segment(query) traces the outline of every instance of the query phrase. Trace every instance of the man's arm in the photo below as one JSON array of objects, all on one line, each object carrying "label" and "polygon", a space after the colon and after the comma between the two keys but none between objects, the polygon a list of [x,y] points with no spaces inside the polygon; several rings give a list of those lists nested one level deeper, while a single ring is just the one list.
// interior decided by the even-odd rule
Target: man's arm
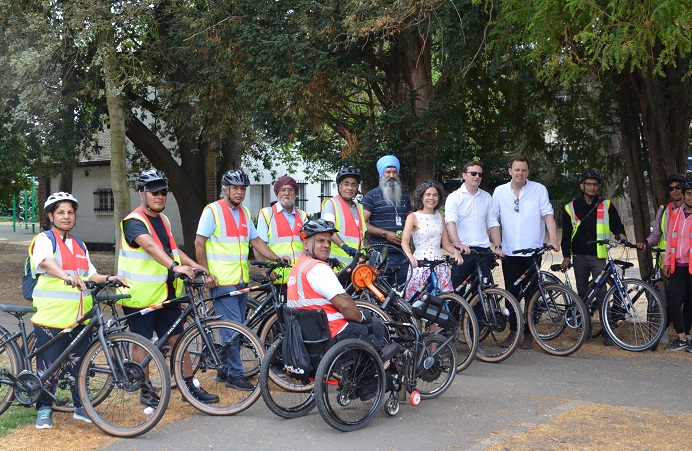
[{"label": "man's arm", "polygon": [[544,221],[545,221],[549,236],[549,240],[548,244],[554,247],[555,252],[560,252],[560,245],[557,239],[557,232],[555,219],[553,214],[548,214],[544,216]]},{"label": "man's arm", "polygon": [[383,232],[387,241],[395,245],[400,246],[401,244],[402,238],[394,232],[383,229],[375,226],[371,224],[369,220],[371,216],[371,212],[367,210],[364,210],[364,216],[366,223],[366,230],[368,234],[378,237],[382,238]]},{"label": "man's arm", "polygon": [[341,293],[330,299],[330,301],[342,314],[348,321],[357,322],[357,323],[361,321],[362,316],[360,311],[353,300],[347,293]]},{"label": "man's arm", "polygon": [[620,239],[627,239],[625,228],[618,213],[616,208],[611,201],[609,208],[609,217],[610,229],[612,233]]},{"label": "man's arm", "polygon": [[[251,238],[250,243],[255,251],[265,258],[270,260],[277,261],[280,257],[274,253],[262,239],[258,237],[256,237],[252,239]],[[286,257],[280,258],[288,263],[290,263],[290,258]]]},{"label": "man's arm", "polygon": [[166,253],[164,249],[157,244],[151,235],[147,234],[141,234],[134,239],[135,243],[147,252],[158,263],[176,273],[181,273],[190,278],[194,278],[194,271],[191,266],[186,264],[173,266],[174,260]]}]

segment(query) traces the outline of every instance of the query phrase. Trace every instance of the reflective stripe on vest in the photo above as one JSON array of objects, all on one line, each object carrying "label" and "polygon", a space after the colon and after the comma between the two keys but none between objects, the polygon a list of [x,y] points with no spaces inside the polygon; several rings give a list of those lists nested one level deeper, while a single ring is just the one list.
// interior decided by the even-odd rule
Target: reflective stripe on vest
[{"label": "reflective stripe on vest", "polygon": [[[596,212],[596,234],[597,240],[607,240],[610,234],[609,219],[609,215],[608,211],[610,207],[611,200],[604,199],[597,207]],[[574,207],[574,201],[573,201],[566,205],[565,206],[565,210],[569,216],[572,224],[573,230],[571,236],[571,241],[572,241],[582,221],[577,216]],[[606,245],[600,244],[596,244],[597,257],[604,260],[607,256]]]},{"label": "reflective stripe on vest", "polygon": [[[339,235],[345,244],[356,249],[360,249],[366,232],[366,224],[364,216],[364,210],[362,204],[355,203],[359,218],[359,223],[357,223],[351,210],[347,204],[339,194],[332,198],[324,201],[333,203],[335,215],[335,226]],[[348,255],[342,248],[332,241],[330,254],[344,264],[350,264],[353,258]]]},{"label": "reflective stripe on vest", "polygon": [[667,234],[669,218],[672,217],[673,212],[677,210],[674,206],[673,201],[665,206],[661,205],[660,208],[664,210],[661,216],[661,221],[660,225],[661,229],[661,238],[658,244],[659,249],[665,249],[667,242]]},{"label": "reflective stripe on vest", "polygon": [[238,210],[239,216],[239,224],[237,225],[230,209],[223,199],[208,205],[204,208],[212,211],[215,223],[215,230],[206,242],[205,246],[207,255],[207,262],[210,273],[217,277],[219,285],[224,286],[236,285],[241,282],[249,283],[249,268],[248,264],[249,242],[249,235],[248,220],[251,216],[248,209],[242,205]]},{"label": "reflective stripe on vest", "polygon": [[[71,325],[94,305],[89,290],[81,292],[65,284],[63,279],[58,278],[47,273],[43,273],[38,279],[33,294],[33,306],[38,310],[31,318],[32,323],[48,327],[64,329]],[[77,275],[86,280],[88,276],[88,262],[86,254],[75,240],[72,240],[74,253],[69,249],[62,239],[56,239],[57,245],[53,257],[60,267],[71,275]]]},{"label": "reflective stripe on vest", "polygon": [[[670,237],[670,251],[671,257],[670,272],[672,275],[675,271],[676,265],[676,254],[678,238],[678,230],[677,230],[679,218],[684,215],[681,208],[675,209],[671,214],[672,221],[669,221],[671,228],[668,234]],[[688,261],[688,272],[692,275],[692,245],[691,245],[689,250]],[[691,228],[690,239],[690,243],[692,244],[692,229]],[[685,226],[686,221],[683,221],[683,231]]]},{"label": "reflective stripe on vest", "polygon": [[[300,230],[307,219],[307,213],[294,207],[295,219],[293,230],[291,228],[286,215],[279,211],[277,202],[274,206],[261,209],[258,214],[258,221],[263,219],[267,225],[268,231],[268,246],[277,256],[281,257],[285,256],[291,259],[291,263],[295,263],[303,248],[299,235]],[[277,278],[276,282],[284,284],[287,281],[290,268],[277,268],[274,272],[282,277]]]},{"label": "reflective stripe on vest", "polygon": [[[136,248],[129,245],[125,237],[124,226],[125,222],[132,219],[141,221],[145,226],[157,245],[163,249],[163,245],[147,215],[138,207],[120,222],[121,234],[121,240],[118,261],[118,275],[123,276],[131,287],[127,292],[131,295],[131,298],[120,301],[124,306],[135,308],[144,308],[161,302],[167,299],[168,295],[167,283],[169,275],[169,269],[159,263],[145,250],[141,246]],[[170,228],[170,221],[166,216],[160,213],[164,227],[168,236],[173,260],[181,264],[177,244]],[[176,278],[173,282],[175,296],[181,296],[183,283]]]},{"label": "reflective stripe on vest", "polygon": [[324,310],[327,315],[331,334],[333,339],[346,326],[348,322],[335,306],[328,300],[314,290],[307,279],[307,274],[315,265],[322,264],[326,265],[326,262],[311,258],[305,254],[301,254],[296,263],[291,269],[288,280],[287,289],[287,305],[292,308],[310,310]]}]

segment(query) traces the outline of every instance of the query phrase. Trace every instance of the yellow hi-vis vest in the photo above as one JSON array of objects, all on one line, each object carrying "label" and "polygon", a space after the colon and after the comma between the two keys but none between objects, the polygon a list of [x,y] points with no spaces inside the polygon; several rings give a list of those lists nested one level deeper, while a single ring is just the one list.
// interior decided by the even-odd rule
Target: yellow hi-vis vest
[{"label": "yellow hi-vis vest", "polygon": [[[307,220],[307,213],[294,207],[295,219],[294,225],[292,230],[285,215],[278,210],[278,203],[270,207],[262,208],[258,213],[258,222],[263,220],[267,224],[268,234],[268,247],[279,257],[287,257],[291,259],[293,265],[303,250],[302,242],[299,236],[300,229]],[[275,283],[283,284],[287,283],[290,268],[278,268],[274,271],[278,276]]]},{"label": "yellow hi-vis vest", "polygon": [[217,277],[220,286],[227,286],[238,285],[241,281],[248,284],[249,278],[248,254],[249,250],[249,235],[248,222],[251,217],[249,210],[243,206],[239,209],[239,222],[238,226],[228,206],[223,199],[208,205],[204,208],[212,211],[215,223],[215,230],[206,242],[205,246],[207,255],[207,262],[210,273]]},{"label": "yellow hi-vis vest", "polygon": [[[359,223],[357,223],[349,207],[339,194],[330,199],[326,199],[323,203],[323,207],[326,202],[332,202],[335,213],[335,225],[339,235],[345,244],[356,249],[360,250],[367,228],[364,216],[364,210],[362,204],[356,204],[359,218]],[[350,264],[353,258],[349,255],[332,241],[330,254],[344,264]]]},{"label": "yellow hi-vis vest", "polygon": [[[597,205],[596,216],[596,235],[598,240],[606,240],[610,236],[609,217],[608,211],[611,203],[609,199],[605,199]],[[581,221],[576,215],[574,208],[574,201],[573,201],[566,205],[565,206],[565,210],[569,216],[573,227],[571,238],[571,241],[573,239],[581,222]],[[597,256],[599,259],[603,259],[607,257],[606,246],[597,244]]]},{"label": "yellow hi-vis vest", "polygon": [[[124,225],[126,221],[133,219],[139,220],[143,223],[158,246],[163,247],[160,239],[146,214],[138,207],[120,222],[121,233],[120,248],[118,260],[118,275],[123,276],[130,286],[129,293],[132,298],[121,300],[122,305],[133,308],[144,308],[161,302],[167,299],[168,294],[167,285],[169,274],[169,269],[159,263],[145,250],[141,247],[131,247],[125,238]],[[166,216],[160,213],[168,236],[173,260],[180,264],[181,262],[176,242],[170,228],[170,221]],[[176,297],[181,296],[183,284],[177,277],[173,282]]]},{"label": "yellow hi-vis vest", "polygon": [[[70,286],[64,284],[64,280],[44,272],[38,279],[33,292],[33,306],[38,310],[31,318],[32,323],[48,327],[64,329],[74,324],[76,320],[93,307],[93,301],[89,290],[81,292]],[[88,275],[88,262],[86,253],[73,238],[73,251],[72,253],[62,239],[56,237],[57,246],[53,257],[60,267],[71,275],[77,275],[86,280]],[[35,264],[32,260],[32,268],[35,268]]]}]

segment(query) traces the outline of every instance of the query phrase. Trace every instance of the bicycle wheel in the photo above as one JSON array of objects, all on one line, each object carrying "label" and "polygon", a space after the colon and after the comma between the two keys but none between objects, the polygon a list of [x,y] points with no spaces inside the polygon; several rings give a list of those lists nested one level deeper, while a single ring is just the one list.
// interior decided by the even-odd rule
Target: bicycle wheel
[{"label": "bicycle wheel", "polygon": [[523,321],[517,321],[513,331],[510,322],[510,318],[522,318],[521,308],[515,297],[506,290],[497,288],[485,288],[482,293],[482,305],[480,295],[476,294],[470,303],[478,321],[479,331],[479,340],[476,356],[481,361],[496,363],[503,361],[512,355],[518,348],[524,333],[523,328]]},{"label": "bicycle wheel", "polygon": [[563,281],[561,280],[556,276],[552,273],[547,271],[540,271],[540,274],[541,280],[544,285],[549,284],[555,284],[562,285]]},{"label": "bicycle wheel", "polygon": [[[178,385],[184,399],[201,411],[211,415],[230,415],[238,413],[248,408],[259,398],[260,394],[257,384],[250,390],[231,388],[224,382],[231,366],[236,371],[243,371],[243,376],[255,380],[264,357],[264,349],[259,340],[251,330],[240,324],[229,321],[211,321],[205,323],[203,332],[214,348],[208,348],[198,329],[191,329],[180,338],[173,357],[176,381],[180,381]],[[206,402],[194,396],[197,387],[202,388],[218,396],[219,400]],[[192,388],[183,382],[186,375],[193,378]]]},{"label": "bicycle wheel", "polygon": [[471,364],[477,353],[479,336],[480,331],[476,316],[467,301],[455,293],[442,293],[437,296],[447,301],[448,307],[457,321],[458,325],[454,346],[456,353],[456,368],[457,372],[461,372]]},{"label": "bicycle wheel", "polygon": [[343,432],[353,431],[363,428],[373,420],[384,398],[385,382],[385,371],[378,353],[372,345],[360,339],[347,339],[337,343],[327,351],[317,370],[314,387],[316,404],[321,416],[333,428]]},{"label": "bicycle wheel", "polygon": [[[314,382],[304,382],[294,378],[283,370],[283,363],[281,356],[283,338],[278,338],[267,352],[263,361],[259,380],[260,392],[265,403],[272,412],[281,417],[289,419],[301,417],[309,413],[315,406],[313,387]],[[275,382],[275,376],[279,379],[280,383]]]},{"label": "bicycle wheel", "polygon": [[[12,375],[18,375],[21,371],[21,362],[19,350],[14,342],[4,342],[0,347],[0,373],[5,372]],[[14,387],[10,385],[0,383],[0,414],[4,413],[10,406],[14,399]],[[8,331],[0,326],[0,341],[6,340],[10,335]]]},{"label": "bicycle wheel", "polygon": [[453,382],[456,372],[456,352],[454,348],[453,342],[444,344],[447,339],[443,336],[438,334],[433,334],[424,338],[423,343],[423,358],[418,369],[413,369],[416,363],[410,360],[411,368],[415,372],[416,388],[421,395],[421,399],[431,399],[436,398],[446,391]]},{"label": "bicycle wheel", "polygon": [[638,279],[623,279],[620,286],[616,285],[611,288],[606,295],[601,311],[602,317],[606,319],[603,324],[605,332],[609,334],[617,345],[629,351],[641,351],[646,350],[658,343],[667,326],[665,307],[657,292],[652,286]]},{"label": "bicycle wheel", "polygon": [[[119,437],[134,437],[144,434],[153,428],[163,416],[170,400],[170,377],[163,355],[149,341],[138,335],[127,332],[119,332],[106,335],[108,346],[106,351],[97,340],[87,349],[79,371],[78,388],[85,410],[95,425],[108,434]],[[157,386],[158,404],[154,406],[141,405],[142,388]],[[98,403],[92,402],[92,398],[99,393],[107,394]],[[110,356],[113,366],[109,365],[106,355]],[[137,362],[148,361],[144,366]]]},{"label": "bicycle wheel", "polygon": [[578,295],[568,288],[561,285],[545,285],[544,290],[545,296],[542,296],[540,291],[536,291],[529,301],[526,315],[530,332],[537,344],[550,355],[567,356],[577,351],[584,343],[589,327],[586,321],[586,309]]}]

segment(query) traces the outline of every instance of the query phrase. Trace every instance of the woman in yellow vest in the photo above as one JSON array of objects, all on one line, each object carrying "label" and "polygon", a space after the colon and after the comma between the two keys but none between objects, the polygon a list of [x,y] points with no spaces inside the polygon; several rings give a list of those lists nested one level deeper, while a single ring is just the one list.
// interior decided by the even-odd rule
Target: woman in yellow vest
[{"label": "woman in yellow vest", "polygon": [[362,246],[366,230],[363,206],[354,199],[358,193],[361,177],[359,169],[351,166],[340,168],[337,174],[336,179],[338,194],[332,198],[325,200],[322,206],[321,219],[332,222],[339,231],[332,235],[331,256],[335,257],[344,264],[350,263],[352,258]]},{"label": "woman in yellow vest", "polygon": [[[36,286],[33,292],[33,305],[37,311],[32,317],[37,348],[47,343],[92,308],[92,298],[83,281],[103,282],[114,278],[125,285],[124,277],[98,274],[90,260],[88,252],[82,242],[70,234],[75,225],[78,202],[70,193],[58,192],[49,196],[43,206],[50,224],[49,229],[38,234],[32,242],[30,249],[32,273],[38,277]],[[49,348],[37,356],[37,371],[45,370],[54,362],[84,327],[80,326],[65,334]],[[73,418],[90,423],[74,385],[79,368],[79,360],[89,343],[87,339],[74,351],[77,358],[69,360],[67,370],[73,377],[69,381],[75,408]],[[37,413],[36,428],[52,428],[52,399],[44,393],[36,403]],[[55,393],[55,384],[50,390]]]}]

